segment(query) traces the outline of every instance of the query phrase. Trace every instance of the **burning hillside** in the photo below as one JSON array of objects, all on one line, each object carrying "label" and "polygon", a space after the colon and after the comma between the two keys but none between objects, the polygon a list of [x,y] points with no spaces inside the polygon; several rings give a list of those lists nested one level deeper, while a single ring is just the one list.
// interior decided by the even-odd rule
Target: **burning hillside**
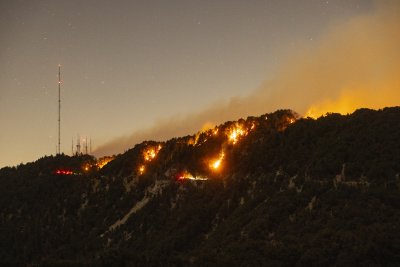
[{"label": "burning hillside", "polygon": [[[258,117],[250,117],[236,121],[227,122],[211,129],[199,132],[191,136],[176,138],[166,142],[143,142],[127,152],[124,156],[124,161],[130,162],[130,168],[125,167],[124,172],[127,174],[132,174],[145,177],[153,175],[166,178],[182,180],[206,180],[213,178],[221,177],[229,173],[234,165],[232,160],[241,149],[243,145],[256,141],[257,133],[269,129],[277,131],[283,131],[298,118],[297,114],[288,110],[283,110],[274,113],[268,114]],[[116,162],[110,162],[111,166],[121,160],[121,156],[115,158]]]},{"label": "burning hillside", "polygon": [[142,175],[145,173],[146,169],[146,164],[154,160],[161,149],[163,147],[159,144],[158,146],[154,146],[150,145],[145,147],[142,153],[143,157],[142,158],[142,163],[138,168],[138,172],[141,176]]},{"label": "burning hillside", "polygon": [[[259,117],[250,117],[236,121],[230,121],[210,129],[199,132],[191,136],[176,138],[166,142],[162,142],[146,141],[136,146],[123,155],[115,156],[106,156],[98,159],[88,156],[84,159],[80,167],[73,167],[74,171],[67,169],[58,167],[54,172],[59,175],[92,175],[98,173],[106,173],[111,169],[115,169],[115,164],[120,165],[119,161],[129,162],[129,164],[123,164],[123,172],[127,175],[133,175],[146,177],[156,175],[165,178],[184,180],[207,180],[210,178],[222,177],[230,172],[234,165],[232,161],[234,157],[241,149],[243,145],[256,141],[255,137],[259,131],[273,130],[280,132],[285,130],[288,126],[297,120],[298,115],[290,110],[282,110],[274,113],[263,115]],[[164,177],[160,176],[164,172]]]},{"label": "burning hillside", "polygon": [[[286,110],[226,123],[190,136],[176,138],[163,142],[146,141],[113,158],[96,159],[88,155],[45,157],[36,162],[0,170],[1,208],[0,221],[4,231],[0,231],[0,266],[37,265],[41,266],[68,265],[113,266],[125,261],[130,266],[159,266],[191,266],[230,265],[251,266],[256,264],[291,266],[357,266],[357,259],[363,259],[366,265],[398,266],[397,244],[400,239],[397,224],[400,213],[398,205],[400,184],[400,142],[400,108],[388,108],[380,111],[362,109],[349,116],[330,114],[316,120],[309,118],[298,119],[294,112]],[[319,247],[323,242],[324,250]]]}]

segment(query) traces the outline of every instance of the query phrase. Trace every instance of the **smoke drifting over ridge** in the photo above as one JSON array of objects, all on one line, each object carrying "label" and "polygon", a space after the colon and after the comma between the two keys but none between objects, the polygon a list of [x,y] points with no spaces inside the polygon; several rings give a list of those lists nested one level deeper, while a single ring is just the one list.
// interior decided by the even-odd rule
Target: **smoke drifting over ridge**
[{"label": "smoke drifting over ridge", "polygon": [[99,147],[94,153],[99,156],[119,153],[145,140],[165,140],[172,137],[195,133],[205,125],[214,124],[251,115],[257,115],[283,108],[290,108],[305,116],[311,116],[316,117],[327,112],[349,113],[360,107],[377,108],[399,105],[400,101],[400,18],[400,2],[390,0],[378,2],[373,13],[357,17],[333,27],[317,41],[308,47],[299,48],[295,51],[288,51],[288,60],[282,63],[275,77],[246,97],[238,98],[232,98],[229,102],[217,103],[200,113],[167,119],[156,122],[153,127],[135,132],[131,135],[116,139]]}]

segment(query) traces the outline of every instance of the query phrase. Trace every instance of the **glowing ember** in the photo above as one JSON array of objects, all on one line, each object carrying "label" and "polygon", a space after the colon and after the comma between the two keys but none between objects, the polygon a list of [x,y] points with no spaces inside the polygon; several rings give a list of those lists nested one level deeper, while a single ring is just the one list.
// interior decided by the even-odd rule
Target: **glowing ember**
[{"label": "glowing ember", "polygon": [[225,155],[224,152],[221,152],[221,153],[218,159],[214,160],[210,165],[210,167],[211,169],[216,171],[217,170],[220,168],[222,161],[223,160]]},{"label": "glowing ember", "polygon": [[186,171],[185,171],[180,175],[178,176],[178,180],[182,181],[185,180],[208,180],[208,178],[207,177],[203,177],[199,176],[198,177],[194,176],[188,172]]},{"label": "glowing ember", "polygon": [[88,172],[93,166],[91,163],[87,162],[83,164],[81,168],[82,168],[83,171]]},{"label": "glowing ember", "polygon": [[152,150],[149,150],[145,152],[145,160],[148,161],[149,161],[155,158],[156,154],[154,149],[150,149]]},{"label": "glowing ember", "polygon": [[214,169],[218,169],[220,165],[222,160],[220,159],[216,160],[212,165],[212,166]]},{"label": "glowing ember", "polygon": [[146,166],[142,165],[139,167],[139,172],[141,176],[145,171],[145,167]]}]

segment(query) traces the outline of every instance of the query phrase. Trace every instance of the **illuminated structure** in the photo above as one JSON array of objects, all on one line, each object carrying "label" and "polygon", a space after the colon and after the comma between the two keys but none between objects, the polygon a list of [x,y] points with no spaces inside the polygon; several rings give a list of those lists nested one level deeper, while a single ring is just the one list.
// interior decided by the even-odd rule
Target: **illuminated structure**
[{"label": "illuminated structure", "polygon": [[81,153],[81,142],[79,134],[78,135],[76,147],[76,155],[80,155]]},{"label": "illuminated structure", "polygon": [[88,154],[88,139],[86,136],[85,141],[85,154]]},{"label": "illuminated structure", "polygon": [[60,141],[61,133],[61,66],[59,63],[58,68],[58,141],[57,154],[60,154],[61,148],[61,139]]},{"label": "illuminated structure", "polygon": [[[81,140],[79,133],[77,136],[76,149],[74,153],[74,142],[72,137],[72,155],[78,155],[83,154],[83,148],[86,155],[91,155],[92,153],[92,147],[91,138],[86,138]],[[82,146],[82,150],[81,152],[81,148]]]}]

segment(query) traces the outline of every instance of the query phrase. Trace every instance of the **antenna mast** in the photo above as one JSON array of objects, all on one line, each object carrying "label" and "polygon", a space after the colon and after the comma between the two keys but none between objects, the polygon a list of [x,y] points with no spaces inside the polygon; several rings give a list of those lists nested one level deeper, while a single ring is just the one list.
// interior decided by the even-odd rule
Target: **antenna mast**
[{"label": "antenna mast", "polygon": [[61,144],[60,139],[60,129],[61,129],[60,125],[61,121],[60,122],[61,114],[61,78],[61,66],[59,63],[58,68],[58,145],[57,154],[60,154],[61,149],[60,144]]},{"label": "antenna mast", "polygon": [[88,140],[86,136],[85,143],[85,153],[87,156],[88,152]]},{"label": "antenna mast", "polygon": [[78,133],[77,141],[76,150],[76,154],[78,157],[81,153],[81,149],[80,151],[81,145],[81,140],[79,134]]}]

